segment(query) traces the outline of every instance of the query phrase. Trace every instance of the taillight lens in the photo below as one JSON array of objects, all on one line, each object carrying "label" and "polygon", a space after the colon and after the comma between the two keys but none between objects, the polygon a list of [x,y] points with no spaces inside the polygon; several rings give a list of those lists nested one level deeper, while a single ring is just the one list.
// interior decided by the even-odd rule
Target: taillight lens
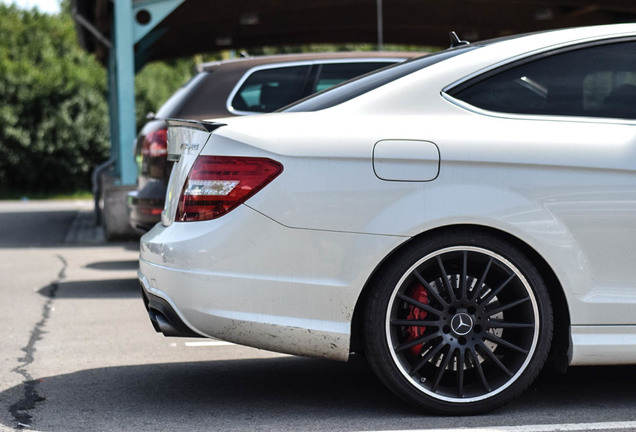
[{"label": "taillight lens", "polygon": [[163,128],[155,131],[149,132],[144,138],[142,145],[142,154],[151,157],[161,157],[159,156],[167,157],[167,128]]},{"label": "taillight lens", "polygon": [[227,213],[245,201],[264,187],[282,172],[283,166],[279,163],[270,159],[263,158],[214,156],[198,156],[187,178],[179,200],[175,220],[184,222],[189,221],[201,221],[215,219]]}]

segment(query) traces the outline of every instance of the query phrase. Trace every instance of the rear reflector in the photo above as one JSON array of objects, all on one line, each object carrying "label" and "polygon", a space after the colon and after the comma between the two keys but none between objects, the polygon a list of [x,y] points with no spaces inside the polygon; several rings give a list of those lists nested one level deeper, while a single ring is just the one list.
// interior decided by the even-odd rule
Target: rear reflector
[{"label": "rear reflector", "polygon": [[283,166],[279,163],[270,159],[264,158],[214,156],[199,156],[195,162],[184,185],[179,201],[175,220],[183,222],[211,220],[224,215],[244,202],[268,184],[282,172]]}]

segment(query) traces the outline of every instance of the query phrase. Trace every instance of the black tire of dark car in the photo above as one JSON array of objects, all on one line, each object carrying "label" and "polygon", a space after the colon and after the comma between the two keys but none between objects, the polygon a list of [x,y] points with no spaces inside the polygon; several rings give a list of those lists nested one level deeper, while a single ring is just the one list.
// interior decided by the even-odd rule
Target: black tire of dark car
[{"label": "black tire of dark car", "polygon": [[414,240],[396,253],[377,272],[371,283],[365,318],[365,354],[372,368],[385,385],[404,400],[428,411],[441,414],[466,415],[483,413],[501,406],[518,396],[533,382],[545,363],[553,334],[553,318],[550,297],[545,284],[532,262],[515,246],[487,232],[457,229]]}]

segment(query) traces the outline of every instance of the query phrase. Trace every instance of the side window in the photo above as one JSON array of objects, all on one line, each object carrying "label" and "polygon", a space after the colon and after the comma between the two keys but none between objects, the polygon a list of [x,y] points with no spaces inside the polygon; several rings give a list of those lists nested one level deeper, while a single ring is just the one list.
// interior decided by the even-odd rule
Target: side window
[{"label": "side window", "polygon": [[449,94],[474,106],[488,110],[508,113],[571,116],[610,117],[636,119],[636,42],[623,42],[583,48],[542,57],[482,79],[463,85],[457,91],[451,90]]},{"label": "side window", "polygon": [[311,93],[319,92],[345,81],[372,71],[389,65],[395,63],[386,61],[384,62],[377,61],[371,62],[329,63],[320,65],[316,80],[311,90]]},{"label": "side window", "polygon": [[243,83],[232,100],[231,104],[234,109],[240,111],[265,113],[274,111],[301,98],[303,94],[303,89],[310,66],[293,66],[263,69],[253,72]]}]

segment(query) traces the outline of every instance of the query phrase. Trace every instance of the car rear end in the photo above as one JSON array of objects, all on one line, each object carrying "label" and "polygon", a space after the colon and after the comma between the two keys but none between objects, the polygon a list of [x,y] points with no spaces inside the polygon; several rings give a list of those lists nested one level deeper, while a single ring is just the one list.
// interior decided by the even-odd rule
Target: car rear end
[{"label": "car rear end", "polygon": [[[229,264],[234,270],[227,271],[230,258],[249,255],[243,239],[267,241],[262,234],[270,232],[273,222],[241,204],[277,177],[283,170],[282,164],[262,155],[226,156],[222,145],[217,145],[215,155],[200,153],[213,136],[213,132],[225,124],[182,120],[169,120],[167,158],[174,165],[169,182],[166,202],[160,223],[142,238],[139,274],[144,300],[155,329],[167,336],[202,336],[223,338],[227,320],[222,311],[228,302],[241,302],[240,290],[232,293],[226,288],[242,278],[246,268],[241,268],[241,260]],[[224,296],[223,300],[212,300],[218,296]],[[230,211],[233,217],[223,218]]]},{"label": "car rear end", "polygon": [[[264,135],[281,129],[272,123],[288,119],[288,114],[274,114],[260,117],[223,119],[229,125],[201,122],[171,121],[168,133],[169,158],[176,160],[168,187],[166,207],[160,223],[141,238],[139,277],[147,307],[157,330],[169,336],[188,336],[194,334],[285,353],[343,360],[347,360],[350,351],[351,315],[361,287],[373,267],[387,251],[404,241],[403,237],[336,232],[329,230],[296,228],[277,221],[288,209],[287,195],[281,189],[298,188],[306,160],[293,147],[277,148],[279,141],[269,139]],[[319,188],[323,179],[307,173],[308,191]],[[258,209],[266,201],[279,209],[270,215]],[[360,164],[359,170],[368,171],[357,156],[337,165]],[[353,265],[342,265],[352,256],[358,257]],[[250,124],[249,132],[241,127]],[[294,118],[306,117],[298,113]]]},{"label": "car rear end", "polygon": [[[186,104],[191,98],[211,76],[218,67],[218,63],[210,63],[174,94],[144,126],[138,135],[135,147],[135,158],[138,169],[137,189],[128,194],[129,219],[131,226],[139,232],[144,233],[151,229],[159,220],[163,209],[167,183],[172,167],[172,162],[167,160],[167,124],[164,119],[181,116]],[[221,106],[217,114],[223,116],[228,115]],[[219,107],[211,107],[212,110]]]},{"label": "car rear end", "polygon": [[167,127],[164,120],[152,120],[145,125],[138,137],[136,156],[139,172],[137,189],[128,194],[129,217],[131,225],[140,232],[145,232],[152,228],[160,216],[163,209],[166,185],[164,179],[168,177],[172,164],[166,160],[167,150]]}]

